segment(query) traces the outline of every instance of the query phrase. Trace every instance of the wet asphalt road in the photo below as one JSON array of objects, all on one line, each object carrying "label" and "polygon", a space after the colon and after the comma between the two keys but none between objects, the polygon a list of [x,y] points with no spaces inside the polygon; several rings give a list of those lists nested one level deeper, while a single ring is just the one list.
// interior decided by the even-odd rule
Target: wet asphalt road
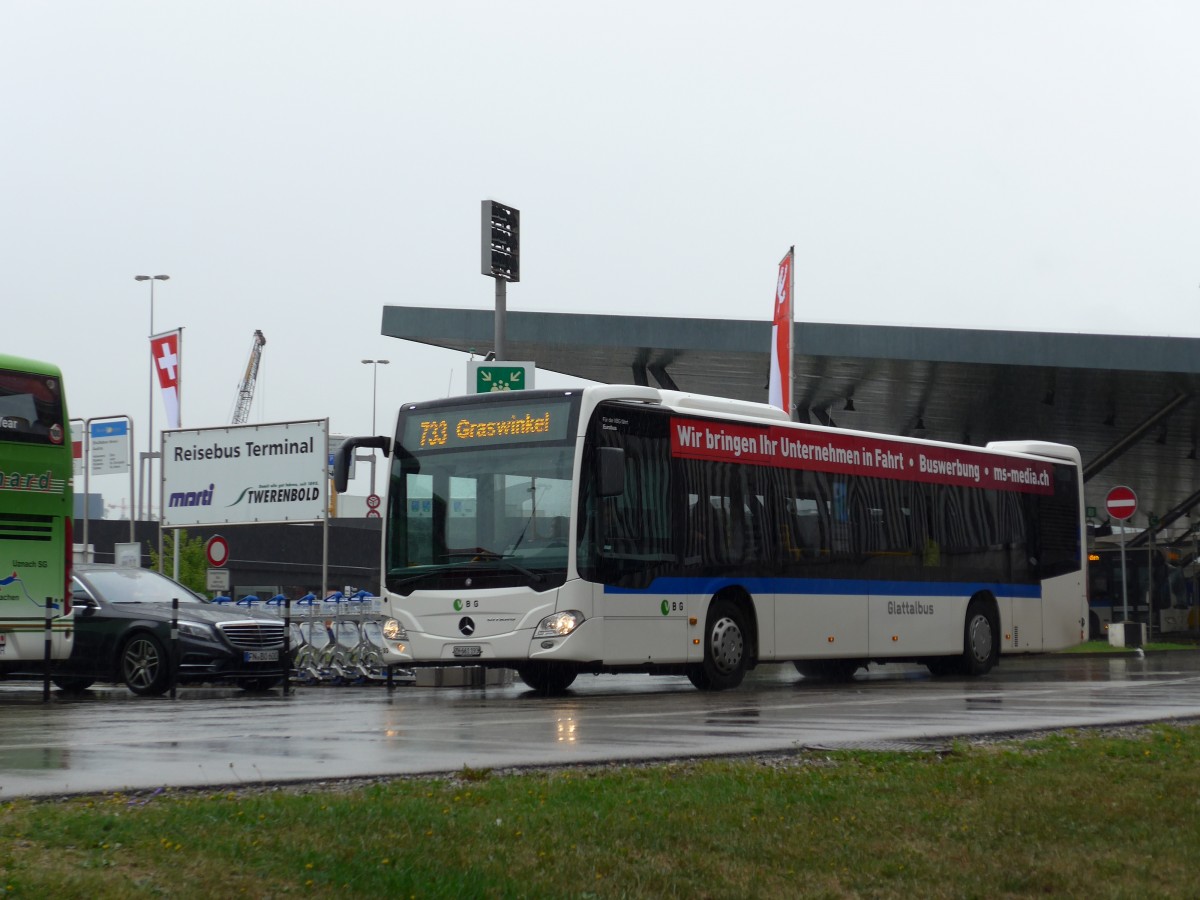
[{"label": "wet asphalt road", "polygon": [[122,688],[99,688],[70,699],[56,692],[50,704],[41,703],[41,683],[0,682],[0,798],[147,789],[169,786],[212,786],[445,772],[463,768],[501,768],[753,753],[810,747],[875,746],[944,741],[963,736],[1200,717],[1200,650],[1129,658],[1052,656],[1009,659],[985,679],[932,679],[921,666],[876,666],[847,685],[802,680],[789,665],[762,667],[736,692],[698,693],[683,677],[581,676],[566,696],[542,699],[518,683],[480,687],[304,687],[256,696],[225,688],[184,688],[175,700],[137,698]]}]

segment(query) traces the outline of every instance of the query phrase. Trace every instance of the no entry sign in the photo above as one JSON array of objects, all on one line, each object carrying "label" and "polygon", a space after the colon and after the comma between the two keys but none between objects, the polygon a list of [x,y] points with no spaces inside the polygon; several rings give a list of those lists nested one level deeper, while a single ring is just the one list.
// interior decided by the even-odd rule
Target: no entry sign
[{"label": "no entry sign", "polygon": [[1137,509],[1137,498],[1135,492],[1127,486],[1116,486],[1110,490],[1106,498],[1106,510],[1109,516],[1119,521],[1124,521],[1132,517]]},{"label": "no entry sign", "polygon": [[219,535],[211,537],[206,543],[205,548],[208,564],[214,567],[220,567],[224,566],[228,559],[229,555],[228,541]]}]

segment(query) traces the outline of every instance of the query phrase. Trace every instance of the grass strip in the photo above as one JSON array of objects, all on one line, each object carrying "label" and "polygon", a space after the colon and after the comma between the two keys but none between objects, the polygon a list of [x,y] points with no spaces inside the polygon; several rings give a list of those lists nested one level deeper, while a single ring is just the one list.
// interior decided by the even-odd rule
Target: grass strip
[{"label": "grass strip", "polygon": [[0,897],[160,897],[646,897],[923,897],[1128,896],[1193,897],[1200,893],[1200,726],[1155,725],[1116,736],[1077,731],[997,744],[957,744],[946,753],[815,752],[643,766],[608,766],[508,773],[466,769],[442,778],[405,778],[329,788],[264,786],[220,793],[177,790],[7,802],[0,806]]},{"label": "grass strip", "polygon": [[[1097,654],[1136,655],[1136,648],[1130,647],[1114,647],[1106,641],[1089,641],[1058,652],[1065,654]],[[1143,650],[1147,652],[1172,651],[1191,651],[1196,652],[1199,648],[1194,644],[1187,644],[1171,642],[1147,642]]]}]

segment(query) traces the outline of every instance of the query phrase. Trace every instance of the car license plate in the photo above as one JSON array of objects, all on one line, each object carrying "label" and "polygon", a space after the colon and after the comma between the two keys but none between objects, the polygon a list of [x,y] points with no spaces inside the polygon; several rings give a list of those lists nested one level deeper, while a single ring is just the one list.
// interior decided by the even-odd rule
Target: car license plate
[{"label": "car license plate", "polygon": [[480,657],[483,649],[480,645],[455,645],[452,651],[454,657]]},{"label": "car license plate", "polygon": [[249,650],[244,652],[244,662],[250,663],[259,662],[275,662],[279,660],[279,650]]}]

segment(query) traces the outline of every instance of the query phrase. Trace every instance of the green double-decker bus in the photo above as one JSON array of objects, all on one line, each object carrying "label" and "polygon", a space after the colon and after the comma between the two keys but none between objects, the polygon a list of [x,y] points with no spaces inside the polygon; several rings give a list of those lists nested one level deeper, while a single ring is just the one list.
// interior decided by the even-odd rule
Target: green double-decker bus
[{"label": "green double-decker bus", "polygon": [[70,585],[73,548],[73,458],[67,406],[60,369],[53,364],[0,354],[0,674],[29,669],[30,663],[45,658],[48,636],[51,659],[69,657],[73,640]]}]

